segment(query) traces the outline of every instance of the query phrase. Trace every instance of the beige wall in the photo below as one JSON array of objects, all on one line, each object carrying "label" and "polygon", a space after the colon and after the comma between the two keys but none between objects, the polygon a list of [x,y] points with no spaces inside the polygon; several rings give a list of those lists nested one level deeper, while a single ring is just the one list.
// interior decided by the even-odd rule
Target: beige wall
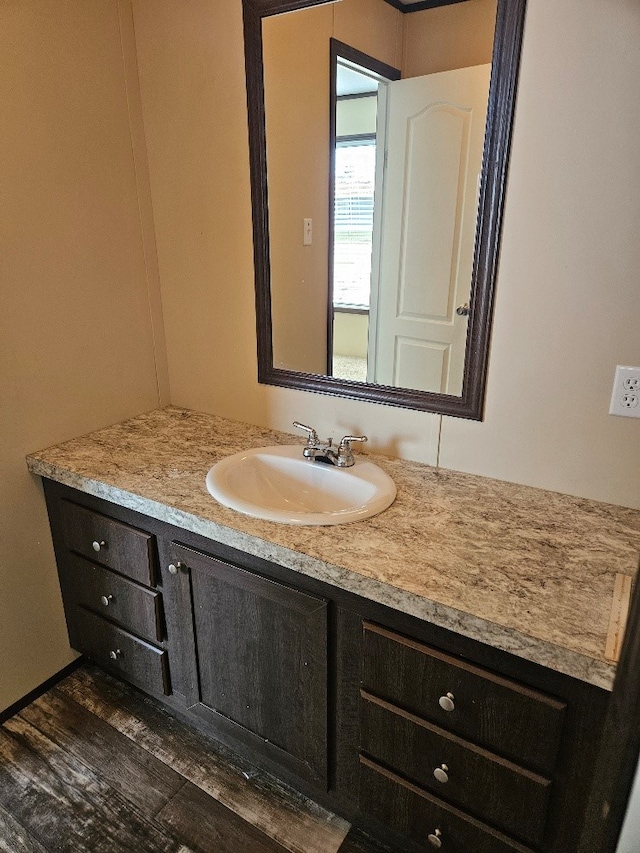
[{"label": "beige wall", "polygon": [[377,98],[375,94],[368,97],[360,97],[338,101],[336,105],[336,136],[367,134],[375,134],[377,125]]},{"label": "beige wall", "polygon": [[441,462],[445,466],[640,508],[640,420],[608,415],[615,364],[640,365],[640,322],[634,309],[640,293],[640,162],[637,151],[640,115],[633,81],[640,79],[640,8],[635,0],[605,4],[597,0],[563,0],[554,4],[552,14],[543,0],[529,0],[500,264],[485,420],[481,425],[443,418]]},{"label": "beige wall", "polygon": [[398,69],[402,59],[402,13],[383,0],[341,0],[332,5],[334,17],[334,38],[371,56]]},{"label": "beige wall", "polygon": [[497,0],[469,0],[469,2],[457,3],[403,15],[403,47],[402,76],[406,78],[490,63],[492,56]]},{"label": "beige wall", "polygon": [[[263,26],[264,73],[266,114],[267,166],[269,177],[269,233],[272,282],[279,282],[272,290],[273,359],[275,367],[324,374],[327,363],[326,315],[328,302],[327,280],[329,177],[329,44],[333,28],[332,6],[319,6],[296,13],[273,16],[265,20]],[[313,241],[311,246],[303,246],[303,218],[313,219]]]},{"label": "beige wall", "polygon": [[[74,1],[6,0],[0,4],[0,163],[0,623],[0,710],[13,703],[71,660],[41,486],[26,470],[24,454],[154,407],[168,398],[157,285],[154,294],[154,253],[148,194],[137,192],[136,169],[143,174],[145,158],[139,114],[130,127],[125,73],[135,87],[135,58],[130,14],[111,0]],[[119,11],[123,13],[125,56],[121,42]],[[129,103],[135,105],[135,89]]]},{"label": "beige wall", "polygon": [[[439,455],[444,466],[640,507],[637,457],[639,421],[609,417],[607,410],[614,364],[640,362],[637,315],[625,307],[637,301],[640,178],[635,143],[640,134],[640,118],[632,96],[639,74],[640,13],[634,0],[605,5],[598,0],[557,0],[551,13],[545,0],[528,0],[528,14],[499,279],[485,421],[479,424],[444,417]],[[134,0],[145,118],[149,144],[173,402],[283,429],[296,417],[334,434],[351,427],[372,434],[373,445],[410,458],[434,460],[437,454],[440,417],[257,385],[240,0],[195,0],[186,5],[172,0]],[[178,138],[187,156],[179,162],[169,153]],[[347,7],[344,1],[332,7],[337,20]],[[342,37],[347,42],[358,28],[345,26]]]},{"label": "beige wall", "polygon": [[369,314],[340,311],[334,311],[333,338],[333,346],[334,354],[339,355],[367,359]]}]

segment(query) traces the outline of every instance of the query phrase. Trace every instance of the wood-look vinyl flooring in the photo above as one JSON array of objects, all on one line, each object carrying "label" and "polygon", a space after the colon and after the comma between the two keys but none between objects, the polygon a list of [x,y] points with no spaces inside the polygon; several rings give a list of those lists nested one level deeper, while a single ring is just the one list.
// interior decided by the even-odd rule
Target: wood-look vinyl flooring
[{"label": "wood-look vinyl flooring", "polygon": [[335,816],[173,717],[158,703],[90,665],[84,665],[0,726],[0,852],[5,853],[83,853],[291,853],[389,853],[386,849]]}]

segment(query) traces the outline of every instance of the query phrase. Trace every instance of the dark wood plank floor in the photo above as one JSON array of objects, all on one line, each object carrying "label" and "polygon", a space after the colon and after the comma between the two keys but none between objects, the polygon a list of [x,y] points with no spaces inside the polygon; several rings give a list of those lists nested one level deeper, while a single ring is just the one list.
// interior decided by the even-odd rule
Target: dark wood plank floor
[{"label": "dark wood plank floor", "polygon": [[5,853],[83,853],[165,853],[384,853],[388,851],[340,819],[172,717],[157,703],[93,667],[86,664],[0,726],[0,852]]}]

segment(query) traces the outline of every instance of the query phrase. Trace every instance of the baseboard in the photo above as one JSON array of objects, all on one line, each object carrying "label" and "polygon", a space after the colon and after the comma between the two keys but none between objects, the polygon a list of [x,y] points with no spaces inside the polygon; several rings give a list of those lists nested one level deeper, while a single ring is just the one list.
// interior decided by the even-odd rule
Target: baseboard
[{"label": "baseboard", "polygon": [[85,660],[84,656],[80,656],[19,700],[0,712],[0,725],[4,724],[7,720],[18,713],[24,708],[49,690],[77,669]]}]

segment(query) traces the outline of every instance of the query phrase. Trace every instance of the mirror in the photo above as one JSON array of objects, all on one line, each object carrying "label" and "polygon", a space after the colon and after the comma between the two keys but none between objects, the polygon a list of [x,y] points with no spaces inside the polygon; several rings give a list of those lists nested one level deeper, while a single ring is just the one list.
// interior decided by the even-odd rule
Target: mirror
[{"label": "mirror", "polygon": [[430,0],[404,5],[398,0],[340,0],[335,4],[314,0],[243,0],[254,233],[259,382],[476,419],[482,419],[494,287],[525,0]]}]

